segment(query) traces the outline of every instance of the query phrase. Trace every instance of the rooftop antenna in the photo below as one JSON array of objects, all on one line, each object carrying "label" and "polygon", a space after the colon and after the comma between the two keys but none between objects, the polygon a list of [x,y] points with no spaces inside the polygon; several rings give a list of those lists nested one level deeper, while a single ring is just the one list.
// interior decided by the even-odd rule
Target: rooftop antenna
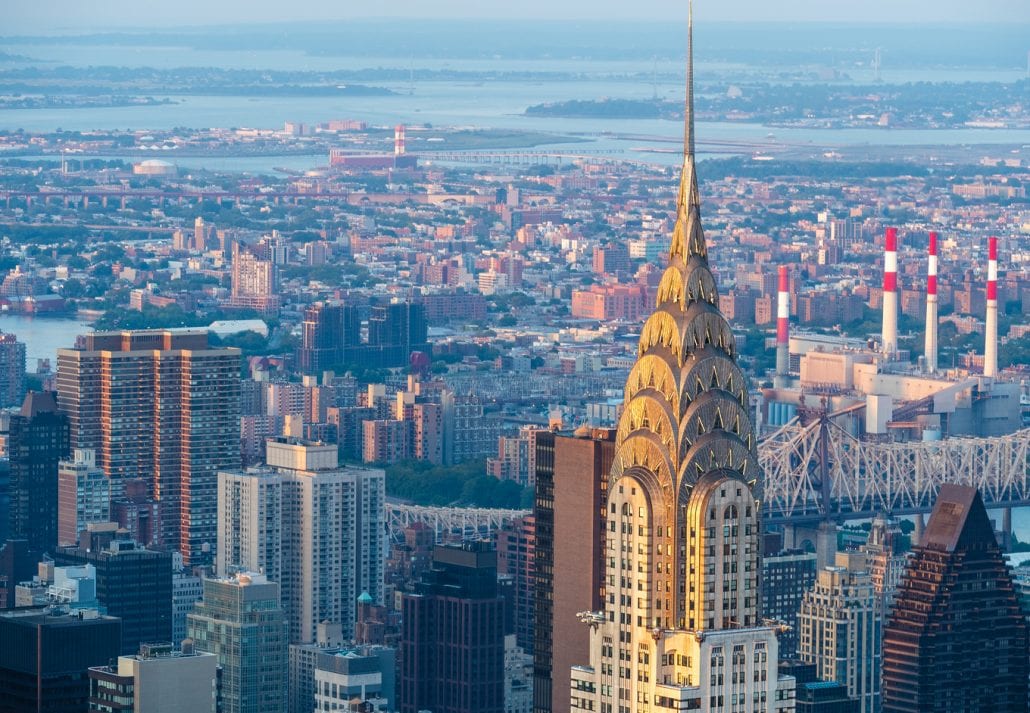
[{"label": "rooftop antenna", "polygon": [[689,0],[688,5],[687,79],[687,85],[685,115],[685,137],[684,144],[685,156],[694,158],[694,98],[693,39],[693,0]]},{"label": "rooftop antenna", "polygon": [[693,0],[688,1],[688,38],[686,80],[687,86],[684,113],[684,149],[682,173],[677,201],[677,217],[670,249],[670,258],[678,257],[685,260],[694,255],[707,259],[707,250],[700,218],[700,195],[697,181],[695,161],[693,67]]},{"label": "rooftop antenna", "polygon": [[877,47],[875,51],[873,62],[874,78],[874,82],[881,83],[881,48]]}]

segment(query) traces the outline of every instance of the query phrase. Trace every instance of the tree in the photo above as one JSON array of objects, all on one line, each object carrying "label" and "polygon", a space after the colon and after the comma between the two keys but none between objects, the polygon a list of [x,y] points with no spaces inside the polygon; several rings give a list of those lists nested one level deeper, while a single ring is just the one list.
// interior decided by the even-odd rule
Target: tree
[{"label": "tree", "polygon": [[86,292],[85,288],[79,280],[74,278],[70,278],[65,280],[62,286],[61,291],[62,296],[66,298],[76,298],[84,296]]}]

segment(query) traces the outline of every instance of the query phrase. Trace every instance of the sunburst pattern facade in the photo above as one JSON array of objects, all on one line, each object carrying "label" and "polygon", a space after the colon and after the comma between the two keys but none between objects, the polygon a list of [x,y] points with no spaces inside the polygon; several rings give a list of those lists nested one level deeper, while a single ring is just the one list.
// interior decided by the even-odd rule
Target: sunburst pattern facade
[{"label": "sunburst pattern facade", "polygon": [[745,378],[735,362],[735,343],[730,327],[720,311],[716,283],[710,269],[701,218],[693,136],[692,50],[688,50],[688,71],[684,161],[668,264],[659,286],[656,307],[642,329],[637,359],[625,386],[625,407],[617,432],[617,452],[610,476],[605,570],[606,606],[603,612],[583,613],[591,628],[591,665],[572,669],[571,710],[604,713],[646,713],[673,710],[740,711],[793,711],[793,678],[778,678],[776,632],[759,619],[760,521],[761,480]]}]

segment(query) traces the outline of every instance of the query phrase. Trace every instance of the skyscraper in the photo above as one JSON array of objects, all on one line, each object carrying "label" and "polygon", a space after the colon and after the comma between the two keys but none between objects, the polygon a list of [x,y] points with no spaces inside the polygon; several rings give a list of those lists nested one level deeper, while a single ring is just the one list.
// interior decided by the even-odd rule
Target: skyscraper
[{"label": "skyscraper", "polygon": [[872,520],[868,541],[859,549],[866,553],[873,586],[881,613],[881,617],[884,622],[893,605],[894,598],[908,559],[907,548],[910,542],[902,533],[897,520],[877,517]]},{"label": "skyscraper", "polygon": [[219,474],[217,571],[222,577],[241,570],[260,571],[281,586],[281,599],[289,624],[290,643],[313,643],[319,623],[326,621],[341,625],[344,637],[353,638],[358,597],[365,592],[377,603],[384,601],[385,475],[383,470],[338,465],[338,448],[333,444],[311,443],[279,438],[267,442],[266,467]]},{"label": "skyscraper", "polygon": [[838,552],[835,564],[820,571],[814,587],[804,595],[798,618],[799,637],[798,654],[803,661],[815,664],[818,677],[825,681],[835,681],[846,686],[849,696],[860,700],[862,713],[876,713],[880,708],[880,691],[882,623],[879,599],[874,590],[866,554],[853,552]]},{"label": "skyscraper", "polygon": [[60,610],[25,608],[0,613],[0,711],[7,713],[38,713],[42,711],[87,711],[89,688],[88,668],[106,664],[118,655],[121,622],[117,618],[98,615],[95,610],[71,613]]},{"label": "skyscraper", "polygon": [[234,308],[252,309],[267,315],[277,314],[280,304],[280,299],[278,295],[278,270],[274,259],[264,259],[258,255],[253,247],[241,245],[234,241],[232,249],[231,295],[227,306]]},{"label": "skyscraper", "polygon": [[778,675],[776,629],[762,624],[759,614],[761,475],[745,377],[735,363],[735,339],[719,308],[718,290],[708,265],[694,155],[692,42],[688,39],[688,71],[684,162],[668,264],[659,284],[656,308],[641,332],[637,360],[628,377],[608,487],[604,610],[581,613],[591,633],[589,665],[572,668],[571,710],[625,713],[677,709],[787,711],[794,710],[794,678]]},{"label": "skyscraper", "polygon": [[360,315],[356,307],[348,304],[328,302],[319,302],[306,309],[302,326],[302,342],[297,351],[297,361],[299,370],[304,374],[319,375],[325,370],[348,363],[349,350],[360,346]]},{"label": "skyscraper", "polygon": [[58,539],[58,466],[61,459],[69,454],[69,426],[67,417],[58,412],[53,392],[29,392],[18,415],[11,416],[9,426],[9,450],[10,468],[8,537],[28,539],[30,549],[46,553],[56,546]]},{"label": "skyscraper", "polygon": [[95,462],[95,453],[88,449],[76,449],[71,459],[60,461],[58,476],[58,545],[75,545],[78,541],[80,532],[90,523],[100,523],[111,522],[111,482]]},{"label": "skyscraper", "polygon": [[79,546],[57,548],[54,554],[55,564],[68,566],[91,564],[96,568],[96,596],[108,614],[122,619],[120,654],[129,655],[138,652],[140,644],[172,641],[172,570],[170,553],[150,551],[128,538],[126,532],[102,528],[92,528],[83,532]]},{"label": "skyscraper", "polygon": [[1005,562],[980,495],[974,487],[943,484],[922,538],[904,573],[884,635],[883,706],[884,713],[983,711],[1006,713],[1027,710],[1028,646],[1027,624]]},{"label": "skyscraper", "polygon": [[221,673],[218,711],[225,713],[283,713],[286,700],[286,625],[279,599],[279,585],[256,573],[240,573],[235,578],[205,579],[203,598],[187,618],[187,631],[197,650],[217,655]]},{"label": "skyscraper", "polygon": [[793,658],[797,652],[798,634],[798,615],[804,595],[815,583],[817,571],[816,554],[794,549],[782,551],[775,555],[764,557],[762,561],[762,617],[783,622],[788,628],[779,635],[780,660]]},{"label": "skyscraper", "polygon": [[126,479],[144,478],[161,507],[161,545],[180,551],[191,565],[209,559],[215,545],[217,472],[239,466],[240,352],[234,348],[211,348],[206,331],[170,331],[95,332],[78,338],[75,349],[58,349],[58,404],[70,419],[72,448],[95,450],[97,464],[112,481],[112,497],[116,500]]},{"label": "skyscraper", "polygon": [[535,564],[534,679],[534,713],[566,713],[569,709],[568,686],[571,667],[589,656],[590,634],[578,621],[577,612],[599,610],[603,605],[604,581],[603,550],[607,480],[615,452],[615,431],[607,429],[584,429],[573,435],[559,435],[547,430],[536,434],[536,491],[534,513],[536,535]]},{"label": "skyscraper", "polygon": [[401,643],[399,686],[399,708],[401,713],[416,713],[422,710],[431,710],[435,713],[501,713],[504,709],[504,601],[497,593],[496,552],[482,542],[472,542],[456,547],[441,546],[436,549],[432,568],[414,594],[405,594],[403,601],[403,631]]},{"label": "skyscraper", "polygon": [[18,341],[16,335],[0,331],[0,408],[15,405],[21,402],[25,392],[26,360],[26,345]]}]

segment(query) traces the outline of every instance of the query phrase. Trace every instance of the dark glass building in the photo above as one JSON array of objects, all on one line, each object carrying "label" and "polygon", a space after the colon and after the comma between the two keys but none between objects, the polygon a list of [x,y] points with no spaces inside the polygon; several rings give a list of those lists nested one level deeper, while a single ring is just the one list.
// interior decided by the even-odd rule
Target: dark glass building
[{"label": "dark glass building", "polygon": [[1027,623],[981,497],[974,487],[945,484],[941,489],[922,539],[905,570],[883,638],[883,709],[884,713],[951,712],[1011,713],[1027,711],[1028,686]]},{"label": "dark glass building", "polygon": [[30,549],[27,540],[9,540],[0,544],[0,610],[15,608],[15,589],[18,584],[32,579],[38,572],[38,566],[42,553]]},{"label": "dark glass building", "polygon": [[124,531],[114,532],[85,531],[78,547],[59,547],[53,555],[57,566],[91,564],[96,568],[97,599],[111,616],[117,616],[122,620],[120,653],[128,656],[139,651],[140,644],[172,641],[172,566],[170,553],[151,551],[130,539]]},{"label": "dark glass building", "polygon": [[413,594],[405,594],[403,600],[403,630],[400,653],[399,710],[403,713],[431,710],[435,713],[504,713],[504,601],[497,591],[496,551],[486,542],[472,542],[459,546],[440,546],[435,549],[432,567]]},{"label": "dark glass building", "polygon": [[784,550],[775,555],[763,557],[761,582],[762,610],[763,617],[783,622],[791,627],[779,635],[779,655],[781,659],[791,659],[796,655],[798,642],[798,619],[804,593],[812,588],[816,580],[817,558],[815,553],[809,553],[802,550]]},{"label": "dark glass building", "polygon": [[431,348],[427,341],[428,327],[423,303],[404,302],[373,306],[368,324],[368,343],[363,350],[362,358],[357,363],[373,368],[387,368],[408,366],[412,352],[431,354]]},{"label": "dark glass building", "polygon": [[347,350],[360,345],[360,314],[355,306],[329,302],[319,302],[306,309],[302,329],[302,342],[297,351],[297,364],[302,374],[319,375],[324,371],[347,363]]},{"label": "dark glass building", "polygon": [[566,713],[570,706],[569,688],[571,667],[589,658],[589,628],[580,622],[577,613],[585,611],[596,611],[604,607],[603,550],[605,535],[607,482],[615,452],[614,429],[584,429],[573,436],[542,432],[537,434],[535,517],[536,534],[533,713]]},{"label": "dark glass building", "polygon": [[816,664],[803,662],[799,660],[786,660],[779,663],[779,673],[794,676],[796,681],[795,706],[795,713],[859,713],[861,706],[860,699],[848,697],[847,686],[840,682],[818,680]]},{"label": "dark glass building", "polygon": [[88,668],[109,664],[119,655],[120,620],[86,611],[70,614],[55,610],[28,608],[0,613],[0,713],[37,713],[41,711],[87,711],[89,688]]},{"label": "dark glass building", "polygon": [[[304,374],[319,375],[325,370],[343,366],[360,366],[370,368],[387,368],[408,366],[412,352],[432,353],[427,338],[428,330],[424,304],[416,302],[402,302],[372,306],[370,312],[367,305],[322,302],[313,305],[305,311],[301,344],[296,353],[298,367]],[[362,311],[368,315],[367,341],[361,342]]]},{"label": "dark glass building", "polygon": [[27,539],[30,549],[46,553],[58,544],[58,463],[70,453],[70,430],[68,417],[58,412],[55,396],[50,392],[28,392],[19,414],[9,419],[9,451],[10,469],[8,490],[9,494],[7,534],[11,539]]}]

